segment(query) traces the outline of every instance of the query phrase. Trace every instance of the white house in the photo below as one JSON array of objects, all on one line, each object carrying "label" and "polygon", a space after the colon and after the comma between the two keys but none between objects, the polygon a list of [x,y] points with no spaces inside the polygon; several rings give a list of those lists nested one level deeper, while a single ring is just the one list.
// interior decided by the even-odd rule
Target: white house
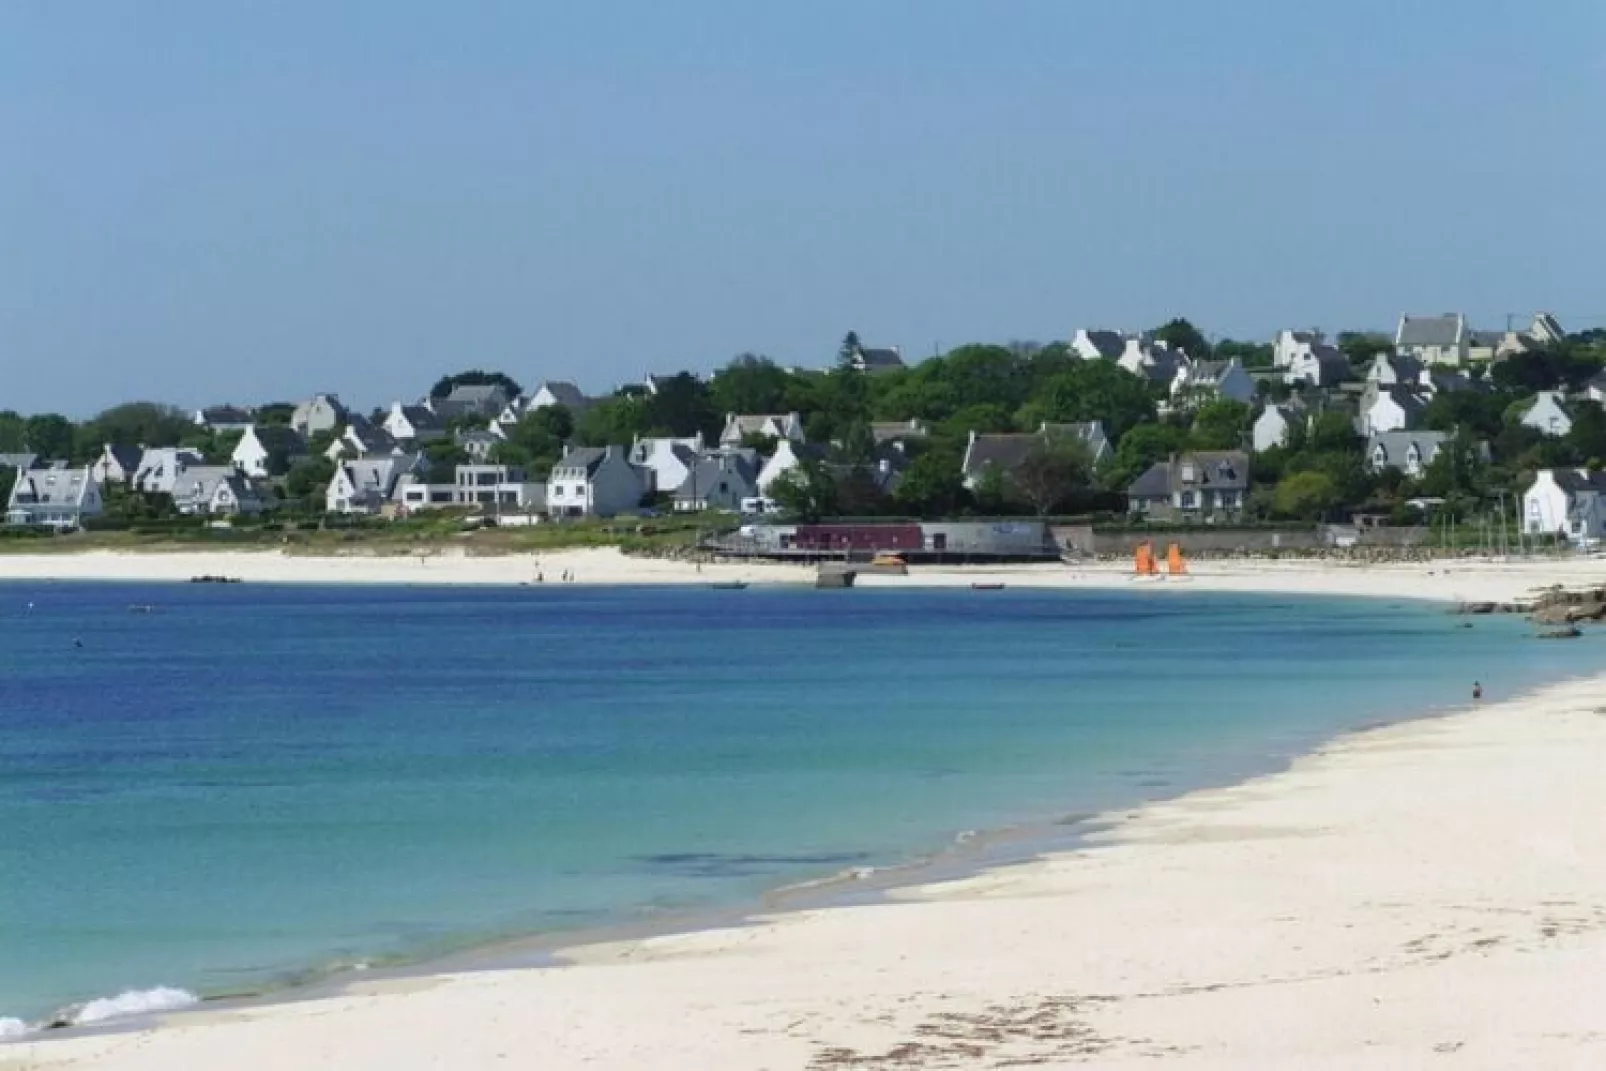
[{"label": "white house", "polygon": [[492,450],[505,440],[489,430],[481,429],[460,429],[453,433],[454,442],[473,460],[479,462],[487,462]]},{"label": "white house", "polygon": [[339,438],[335,439],[325,451],[325,458],[336,462],[345,457],[363,457],[386,454],[400,455],[408,452],[385,428],[373,424],[365,418],[354,415]]},{"label": "white house", "polygon": [[1305,343],[1292,349],[1284,375],[1284,382],[1290,385],[1306,384],[1320,388],[1333,387],[1351,378],[1351,367],[1348,358],[1335,347],[1320,343]]},{"label": "white house", "polygon": [[1396,468],[1412,478],[1420,477],[1442,448],[1452,438],[1448,433],[1440,431],[1390,431],[1373,434],[1367,439],[1366,458],[1368,469],[1374,473]]},{"label": "white house", "polygon": [[1159,384],[1171,385],[1176,382],[1179,371],[1193,363],[1183,350],[1172,348],[1162,340],[1151,340],[1143,336],[1127,337],[1121,356],[1117,360],[1117,364],[1125,370]]},{"label": "white house", "polygon": [[526,412],[554,406],[563,406],[576,416],[591,405],[591,401],[574,383],[562,381],[543,381],[529,399],[525,406]]},{"label": "white house", "polygon": [[317,394],[296,406],[292,413],[290,427],[308,439],[319,432],[332,431],[347,420],[349,413],[334,394]]},{"label": "white house", "polygon": [[173,494],[177,481],[188,468],[204,465],[204,459],[200,453],[190,448],[178,447],[164,447],[145,450],[134,478],[134,488],[146,494]]},{"label": "white house", "polygon": [[338,463],[333,477],[326,490],[325,507],[327,512],[346,514],[379,514],[391,497],[402,474],[415,472],[421,463],[419,455],[397,455],[361,457]]},{"label": "white house", "polygon": [[103,487],[108,484],[128,485],[132,483],[140,469],[144,451],[143,447],[118,445],[109,443],[104,445],[102,453],[91,466],[92,477]]},{"label": "white house", "polygon": [[103,513],[103,501],[99,486],[89,467],[71,468],[62,467],[19,469],[8,499],[5,521],[9,525],[40,526],[66,530],[79,527],[86,519]]},{"label": "white house", "polygon": [[801,418],[797,411],[787,414],[729,414],[720,438],[721,446],[738,446],[747,435],[763,436],[779,440],[788,439],[797,442],[806,441]]},{"label": "white house", "polygon": [[294,460],[307,454],[306,439],[289,427],[252,425],[245,429],[231,455],[231,462],[246,475],[258,478],[283,475]]},{"label": "white house", "polygon": [[608,446],[584,448],[565,448],[564,456],[555,464],[548,479],[546,500],[548,513],[554,517],[609,516],[636,511],[648,488],[646,475],[628,462],[626,448]]},{"label": "white house", "polygon": [[243,431],[254,423],[254,411],[249,408],[238,407],[231,405],[221,405],[198,409],[193,415],[192,420],[195,425],[216,432]]},{"label": "white house", "polygon": [[205,514],[210,513],[220,483],[238,474],[233,466],[194,465],[185,467],[176,477],[171,494],[175,508],[184,515]]},{"label": "white house", "polygon": [[1583,469],[1546,469],[1537,471],[1534,482],[1523,494],[1523,521],[1525,532],[1536,535],[1563,533],[1573,540],[1600,540],[1605,534],[1602,529],[1606,508],[1606,472]]},{"label": "white house", "polygon": [[1273,448],[1287,446],[1292,429],[1302,421],[1304,417],[1291,406],[1276,404],[1266,406],[1252,426],[1252,442],[1254,451],[1260,453]]},{"label": "white house", "polygon": [[1441,316],[1418,316],[1402,315],[1397,328],[1395,340],[1395,351],[1398,355],[1412,357],[1427,365],[1445,365],[1460,367],[1470,360],[1471,335],[1464,314],[1446,314]]},{"label": "white house", "polygon": [[218,481],[204,511],[215,516],[256,515],[273,506],[276,501],[259,482],[238,473],[234,473]]},{"label": "white house", "polygon": [[1424,371],[1422,363],[1414,358],[1380,353],[1374,359],[1367,371],[1365,378],[1366,383],[1385,387],[1406,384],[1419,384]]},{"label": "white house", "polygon": [[1565,436],[1572,428],[1573,419],[1559,391],[1540,391],[1521,417],[1519,423],[1537,430],[1546,436],[1555,437]]},{"label": "white house", "polygon": [[786,439],[780,439],[772,455],[765,461],[756,478],[756,486],[759,494],[768,498],[774,483],[785,474],[796,468],[805,460],[824,460],[826,450]]},{"label": "white house", "polygon": [[1070,350],[1080,358],[1088,360],[1118,360],[1123,354],[1126,348],[1126,338],[1121,332],[1103,329],[1078,329],[1070,342]]},{"label": "white house", "polygon": [[424,510],[450,508],[456,505],[458,490],[454,483],[429,483],[415,473],[407,472],[398,476],[392,492],[392,499],[402,516]]},{"label": "white house", "polygon": [[393,404],[383,424],[383,430],[400,443],[426,442],[444,437],[447,433],[444,420],[430,408],[420,405],[406,405],[398,401]]},{"label": "white house", "polygon": [[652,491],[665,492],[673,491],[683,483],[704,448],[702,434],[684,438],[636,438],[628,454],[629,463],[648,473]]},{"label": "white house", "polygon": [[673,508],[677,512],[698,512],[706,510],[737,511],[744,500],[753,498],[758,490],[756,456],[752,452],[729,451],[700,458],[681,485],[674,492]]},{"label": "white house", "polygon": [[1325,344],[1325,336],[1321,331],[1284,329],[1278,332],[1273,341],[1273,366],[1282,369],[1289,368],[1293,363],[1295,357],[1309,351],[1311,347]]},{"label": "white house", "polygon": [[456,504],[465,507],[478,507],[482,512],[487,510],[530,513],[545,507],[545,483],[530,483],[521,467],[496,464],[466,464],[455,467]]},{"label": "white house", "polygon": [[1423,396],[1402,385],[1380,389],[1370,388],[1362,398],[1357,428],[1362,435],[1371,436],[1378,433],[1413,429],[1419,424],[1428,404]]},{"label": "white house", "polygon": [[1247,404],[1257,396],[1254,382],[1237,358],[1228,360],[1198,360],[1178,367],[1171,382],[1170,391],[1173,398],[1182,396],[1226,398]]}]

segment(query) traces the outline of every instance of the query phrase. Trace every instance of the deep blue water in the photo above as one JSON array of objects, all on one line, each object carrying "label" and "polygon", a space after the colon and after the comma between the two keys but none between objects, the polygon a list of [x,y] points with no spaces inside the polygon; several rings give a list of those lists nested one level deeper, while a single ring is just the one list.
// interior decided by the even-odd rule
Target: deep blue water
[{"label": "deep blue water", "polygon": [[1344,729],[1463,702],[1475,677],[1497,697],[1598,663],[1598,643],[1534,643],[1521,622],[1481,618],[1470,631],[1434,608],[1363,601],[1136,593],[525,588],[491,590],[60,584],[0,584],[0,1014],[30,1017],[87,997],[163,984],[214,993],[256,988],[334,963],[430,953],[495,937],[639,919],[655,911],[744,902],[765,889],[854,867],[903,861],[951,843],[956,833],[1115,807],[1267,769]]}]

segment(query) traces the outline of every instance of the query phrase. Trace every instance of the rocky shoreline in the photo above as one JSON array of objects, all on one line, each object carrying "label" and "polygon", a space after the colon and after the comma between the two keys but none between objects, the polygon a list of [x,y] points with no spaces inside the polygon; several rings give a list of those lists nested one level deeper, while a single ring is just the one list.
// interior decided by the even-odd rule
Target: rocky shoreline
[{"label": "rocky shoreline", "polygon": [[1480,601],[1460,603],[1453,612],[1463,615],[1524,614],[1539,630],[1540,638],[1572,638],[1582,634],[1581,625],[1606,623],[1606,586],[1568,589],[1558,585],[1538,593],[1532,599],[1507,602]]}]

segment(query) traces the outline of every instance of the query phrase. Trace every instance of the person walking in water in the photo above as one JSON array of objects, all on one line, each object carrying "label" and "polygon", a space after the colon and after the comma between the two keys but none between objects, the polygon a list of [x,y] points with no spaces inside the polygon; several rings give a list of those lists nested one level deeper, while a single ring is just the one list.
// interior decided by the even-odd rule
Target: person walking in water
[{"label": "person walking in water", "polygon": [[1483,690],[1480,682],[1475,681],[1473,685],[1472,694],[1474,701],[1481,701]]}]

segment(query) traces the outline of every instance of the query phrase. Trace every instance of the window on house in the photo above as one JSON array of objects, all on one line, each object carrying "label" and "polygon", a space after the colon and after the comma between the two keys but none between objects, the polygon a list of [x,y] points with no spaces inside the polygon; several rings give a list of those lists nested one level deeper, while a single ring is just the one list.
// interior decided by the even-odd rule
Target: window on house
[{"label": "window on house", "polygon": [[1181,506],[1185,509],[1192,509],[1197,507],[1197,493],[1193,491],[1184,491],[1181,496]]}]

